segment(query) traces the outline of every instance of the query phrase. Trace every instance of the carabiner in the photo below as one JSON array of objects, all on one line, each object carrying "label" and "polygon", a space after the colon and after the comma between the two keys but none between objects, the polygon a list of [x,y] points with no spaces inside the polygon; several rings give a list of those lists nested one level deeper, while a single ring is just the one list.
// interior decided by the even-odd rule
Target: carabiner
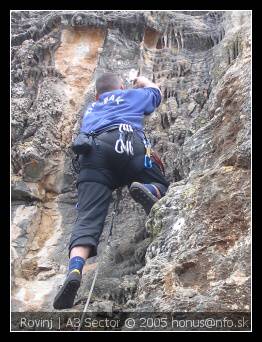
[{"label": "carabiner", "polygon": [[[123,147],[123,141],[120,139],[119,138],[116,142],[115,147],[115,151],[118,153],[122,154],[124,152]],[[119,145],[120,143],[120,147]]]},{"label": "carabiner", "polygon": [[152,162],[149,156],[147,155],[145,155],[144,160],[144,167],[147,168],[152,168]]},{"label": "carabiner", "polygon": [[129,139],[128,142],[127,142],[129,146],[129,152],[131,155],[135,155],[134,154],[132,143]]}]

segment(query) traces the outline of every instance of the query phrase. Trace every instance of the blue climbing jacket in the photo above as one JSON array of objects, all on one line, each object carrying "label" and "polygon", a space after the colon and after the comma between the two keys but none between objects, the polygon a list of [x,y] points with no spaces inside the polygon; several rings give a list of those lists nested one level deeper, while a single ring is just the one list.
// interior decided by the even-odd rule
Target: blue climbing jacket
[{"label": "blue climbing jacket", "polygon": [[150,87],[143,88],[122,90],[116,90],[104,93],[100,95],[98,101],[94,102],[90,105],[89,105],[84,114],[82,122],[81,131],[82,132],[88,133],[113,126],[122,123],[131,125],[133,129],[141,131],[144,127],[144,115],[149,115],[161,104],[161,94],[159,89]]}]

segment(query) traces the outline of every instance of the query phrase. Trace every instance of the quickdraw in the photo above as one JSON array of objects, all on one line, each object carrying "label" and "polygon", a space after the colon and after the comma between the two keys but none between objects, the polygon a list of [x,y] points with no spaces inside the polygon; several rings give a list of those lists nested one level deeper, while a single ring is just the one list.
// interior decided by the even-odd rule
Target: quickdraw
[{"label": "quickdraw", "polygon": [[160,157],[157,153],[157,152],[152,149],[150,141],[146,136],[144,132],[144,137],[143,142],[146,150],[144,160],[144,167],[147,168],[152,168],[152,162],[156,163],[159,167],[164,176],[165,174],[165,169]]},{"label": "quickdraw", "polygon": [[147,168],[152,168],[151,153],[151,144],[149,140],[145,137],[143,140],[143,141],[146,151],[144,159],[144,167]]},{"label": "quickdraw", "polygon": [[119,127],[119,137],[116,142],[115,146],[115,150],[116,152],[121,154],[125,152],[128,154],[126,155],[134,155],[132,143],[131,139],[133,135],[133,129],[131,125],[125,124],[120,124]]}]

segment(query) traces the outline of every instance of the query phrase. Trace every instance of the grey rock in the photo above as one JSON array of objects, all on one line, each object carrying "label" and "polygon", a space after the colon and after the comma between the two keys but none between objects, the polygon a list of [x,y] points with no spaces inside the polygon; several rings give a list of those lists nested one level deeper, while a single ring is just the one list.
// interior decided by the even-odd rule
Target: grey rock
[{"label": "grey rock", "polygon": [[[12,35],[11,59],[12,149],[13,249],[12,284],[14,308],[20,311],[41,310],[52,311],[52,300],[66,273],[70,232],[77,216],[76,175],[71,166],[71,143],[78,130],[86,104],[94,100],[94,80],[104,71],[116,72],[125,79],[132,68],[159,84],[163,97],[161,105],[144,123],[154,149],[161,154],[166,170],[166,175],[171,184],[166,195],[154,205],[148,217],[124,189],[110,245],[106,245],[113,205],[111,203],[98,250],[98,257],[88,261],[77,303],[73,310],[83,310],[95,269],[99,264],[99,274],[89,309],[113,312],[115,307],[119,310],[148,311],[217,311],[250,310],[250,172],[251,150],[250,142],[251,120],[250,76],[251,36],[250,11],[11,11]],[[88,46],[86,57],[83,61],[83,46]],[[35,300],[35,292],[42,294],[41,300]]]}]

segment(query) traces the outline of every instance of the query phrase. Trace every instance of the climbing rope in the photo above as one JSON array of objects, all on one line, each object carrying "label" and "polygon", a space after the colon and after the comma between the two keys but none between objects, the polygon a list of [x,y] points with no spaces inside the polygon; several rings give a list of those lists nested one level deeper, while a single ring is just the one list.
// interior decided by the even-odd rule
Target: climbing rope
[{"label": "climbing rope", "polygon": [[107,241],[107,246],[110,246],[110,238],[111,238],[114,226],[114,221],[115,217],[118,213],[118,209],[120,201],[121,201],[122,195],[122,189],[120,188],[119,187],[116,191],[116,197],[114,203],[114,205],[112,213],[111,222],[108,236]]},{"label": "climbing rope", "polygon": [[[119,202],[121,201],[122,195],[122,189],[120,188],[119,187],[116,191],[116,197],[114,201],[114,204],[111,218],[111,222],[108,235],[106,242],[106,246],[110,246],[110,238],[111,238],[114,226],[114,223],[115,217],[118,213]],[[100,264],[99,260],[96,267],[96,269],[92,283],[90,289],[88,297],[83,311],[78,329],[78,331],[80,330],[82,325],[87,308],[89,305],[94,288],[95,284],[98,274]]]}]

